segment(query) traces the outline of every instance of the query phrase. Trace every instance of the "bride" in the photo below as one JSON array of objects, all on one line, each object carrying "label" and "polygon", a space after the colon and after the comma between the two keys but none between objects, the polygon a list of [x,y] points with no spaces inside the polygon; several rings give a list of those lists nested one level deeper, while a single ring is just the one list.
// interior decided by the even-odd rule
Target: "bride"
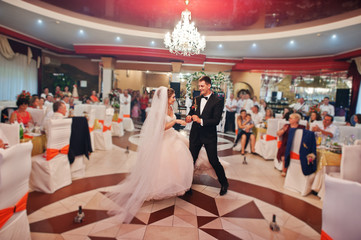
[{"label": "bride", "polygon": [[192,156],[188,148],[188,139],[173,129],[175,123],[186,125],[185,121],[177,119],[176,118],[171,107],[175,100],[175,94],[173,89],[169,89],[165,87],[159,87],[155,93],[152,102],[152,106],[141,131],[136,162],[130,173],[125,180],[118,184],[113,191],[108,193],[107,196],[118,205],[113,207],[107,212],[111,215],[117,215],[121,222],[129,223],[137,213],[145,201],[153,199],[162,199],[174,196],[183,195],[191,186],[193,178],[193,169],[194,171]]}]

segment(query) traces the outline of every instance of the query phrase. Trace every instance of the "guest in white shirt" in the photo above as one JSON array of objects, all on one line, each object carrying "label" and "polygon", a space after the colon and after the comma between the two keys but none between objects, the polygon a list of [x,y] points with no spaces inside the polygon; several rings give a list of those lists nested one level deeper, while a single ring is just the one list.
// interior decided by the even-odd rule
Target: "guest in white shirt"
[{"label": "guest in white shirt", "polygon": [[307,116],[305,115],[307,114],[309,110],[309,106],[306,103],[304,99],[305,98],[300,98],[294,106],[294,108],[293,106],[294,112],[298,112],[302,113],[303,116]]},{"label": "guest in white shirt", "polygon": [[53,94],[49,92],[49,91],[48,87],[44,87],[43,90],[43,92],[40,97],[44,98],[45,99],[46,99],[48,95],[54,96],[53,95]]},{"label": "guest in white shirt", "polygon": [[329,104],[329,97],[325,97],[323,101],[323,103],[324,104],[320,105],[320,111],[322,115],[325,115],[325,112],[330,115],[333,116],[335,115],[335,109],[333,105]]},{"label": "guest in white shirt", "polygon": [[315,132],[321,132],[322,135],[326,137],[329,136],[332,140],[336,141],[337,140],[338,132],[338,128],[333,123],[333,116],[329,115],[326,115],[323,120],[321,124],[317,124],[314,126],[313,126],[311,130]]},{"label": "guest in white shirt", "polygon": [[123,113],[123,117],[128,117],[129,119],[130,115],[131,101],[131,97],[128,93],[128,90],[124,90],[123,94],[120,94],[120,102],[122,107]]},{"label": "guest in white shirt", "polygon": [[267,104],[264,99],[260,99],[259,106],[260,107],[259,111],[263,114],[265,114],[266,108],[267,108]]},{"label": "guest in white shirt", "polygon": [[237,101],[237,107],[236,112],[239,114],[241,112],[243,104],[243,100],[244,96],[243,98],[244,95],[241,94],[239,97],[239,99]]},{"label": "guest in white shirt", "polygon": [[[247,92],[244,96],[242,109],[244,109],[249,113],[250,113],[252,108],[254,105],[253,101],[250,98],[250,96]],[[254,120],[253,117],[252,119]]]},{"label": "guest in white shirt", "polygon": [[257,96],[253,96],[252,100],[253,100],[254,105],[256,105],[260,107],[260,102],[259,104]]},{"label": "guest in white shirt", "polygon": [[256,105],[254,105],[251,110],[252,110],[251,115],[251,117],[253,121],[256,126],[261,123],[262,123],[263,118],[263,114],[259,112],[259,107]]},{"label": "guest in white shirt", "polygon": [[62,119],[66,117],[67,110],[66,106],[63,102],[59,101],[58,101],[53,104],[53,113],[51,116],[47,116],[47,119],[45,119],[44,128],[47,135],[48,132],[48,127],[50,120],[58,119]]},{"label": "guest in white shirt", "polygon": [[235,115],[237,108],[237,102],[235,98],[234,100],[234,95],[235,94],[231,93],[229,98],[226,101],[225,108],[226,106],[226,119],[225,123],[224,132],[230,131],[234,132],[235,130]]}]

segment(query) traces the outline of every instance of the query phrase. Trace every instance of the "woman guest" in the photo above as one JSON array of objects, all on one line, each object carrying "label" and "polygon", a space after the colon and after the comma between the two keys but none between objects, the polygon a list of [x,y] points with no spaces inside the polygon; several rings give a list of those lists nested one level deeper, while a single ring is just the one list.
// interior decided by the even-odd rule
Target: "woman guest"
[{"label": "woman guest", "polygon": [[26,128],[30,122],[32,122],[32,118],[30,113],[26,111],[27,108],[29,104],[30,98],[30,93],[24,91],[18,96],[16,104],[18,107],[18,109],[14,111],[11,115],[10,119],[10,123],[14,123],[16,122],[23,123]]},{"label": "woman guest", "polygon": [[99,100],[97,96],[96,97],[96,92],[94,89],[92,92],[92,96],[91,94],[90,99],[93,103],[98,102],[99,102]]},{"label": "woman guest", "polygon": [[44,108],[45,98],[41,97],[40,99],[39,97],[39,106],[38,104],[39,108],[40,109],[44,109],[45,107]]},{"label": "woman guest", "polygon": [[267,110],[266,108],[265,117],[265,121],[266,123],[268,119],[273,119],[274,117],[273,110],[269,108]]},{"label": "woman guest", "polygon": [[307,129],[310,129],[310,127],[314,122],[322,120],[321,116],[318,112],[314,111],[312,111],[310,115],[309,122],[307,124]]},{"label": "woman guest", "polygon": [[148,106],[149,99],[148,94],[148,92],[146,91],[143,92],[145,93],[141,96],[140,101],[141,118],[142,122],[144,122],[146,117],[146,109]]},{"label": "woman guest", "polygon": [[[288,139],[289,129],[292,128],[298,128],[303,129],[306,127],[302,125],[299,125],[299,122],[301,118],[300,114],[296,113],[292,113],[289,117],[289,124],[284,125],[283,128],[278,131],[277,134],[280,137],[282,137],[281,147],[278,150],[277,157],[278,161],[282,161],[284,166],[285,160],[285,153]],[[286,176],[287,169],[285,167],[283,167],[282,174],[283,177]]]},{"label": "woman guest", "polygon": [[39,108],[39,97],[37,96],[32,96],[29,103],[29,107],[33,108],[37,108],[35,109]]},{"label": "woman guest", "polygon": [[65,86],[64,89],[63,95],[66,95],[70,97],[72,96],[72,94],[69,90],[69,86]]}]

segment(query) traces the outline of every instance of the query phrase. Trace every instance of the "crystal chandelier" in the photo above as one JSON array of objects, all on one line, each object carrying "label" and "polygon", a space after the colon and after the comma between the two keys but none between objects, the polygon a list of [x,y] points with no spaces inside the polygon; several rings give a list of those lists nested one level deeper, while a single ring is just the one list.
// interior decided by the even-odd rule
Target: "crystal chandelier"
[{"label": "crystal chandelier", "polygon": [[[200,51],[203,51],[206,45],[205,37],[200,35],[195,26],[194,22],[190,23],[191,17],[191,12],[186,9],[181,13],[181,19],[176,26],[171,34],[168,32],[165,36],[164,43],[171,53],[176,54],[187,56],[195,55],[200,53]],[[187,0],[185,2],[187,6],[190,1]]]}]

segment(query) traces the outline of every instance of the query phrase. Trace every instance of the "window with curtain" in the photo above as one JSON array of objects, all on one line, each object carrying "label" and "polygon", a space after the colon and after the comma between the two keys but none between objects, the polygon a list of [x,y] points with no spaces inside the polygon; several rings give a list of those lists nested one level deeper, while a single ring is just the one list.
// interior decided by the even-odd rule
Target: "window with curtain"
[{"label": "window with curtain", "polygon": [[0,56],[0,100],[15,101],[17,95],[21,93],[22,89],[28,91],[32,94],[36,94],[38,85],[37,80],[37,68],[35,60],[31,59],[30,64],[28,64],[28,58],[26,55],[16,54],[12,59],[8,60],[1,55]]}]

